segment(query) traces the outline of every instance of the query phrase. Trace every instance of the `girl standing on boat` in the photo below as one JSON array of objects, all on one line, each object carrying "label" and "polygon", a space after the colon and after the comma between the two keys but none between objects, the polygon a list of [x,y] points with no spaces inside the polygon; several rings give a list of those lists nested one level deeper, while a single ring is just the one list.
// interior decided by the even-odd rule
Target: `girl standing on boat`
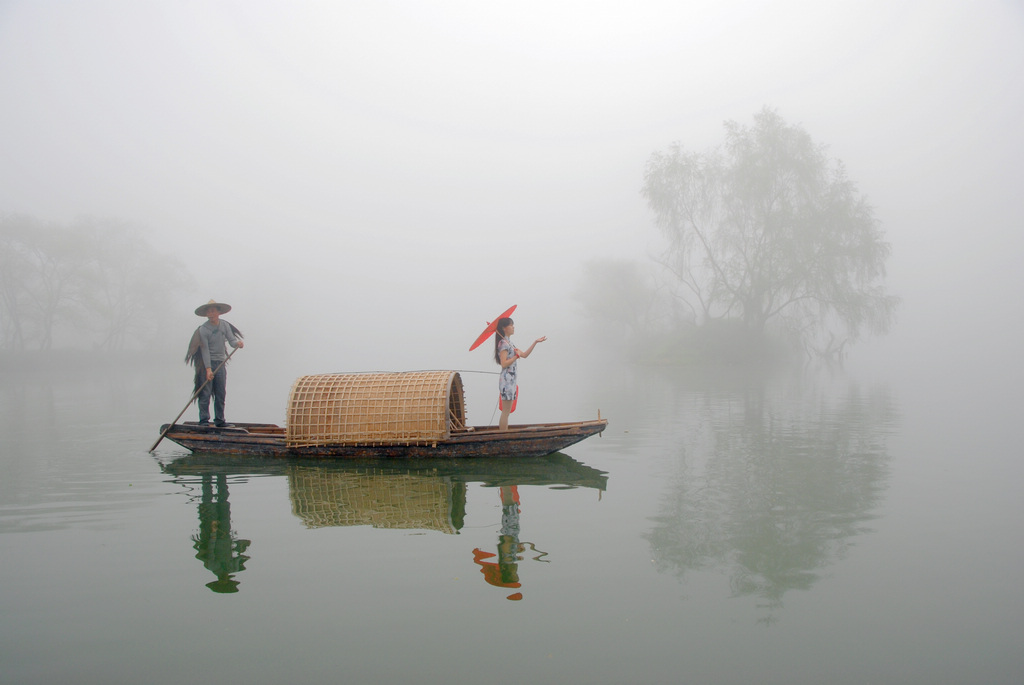
[{"label": "girl standing on boat", "polygon": [[507,430],[509,417],[517,394],[517,359],[528,357],[537,344],[546,340],[546,336],[542,336],[534,341],[527,350],[522,351],[515,347],[511,341],[510,336],[515,332],[513,319],[505,317],[498,320],[495,335],[495,361],[503,368],[499,377],[499,389],[501,400],[501,416],[498,427],[502,430]]}]

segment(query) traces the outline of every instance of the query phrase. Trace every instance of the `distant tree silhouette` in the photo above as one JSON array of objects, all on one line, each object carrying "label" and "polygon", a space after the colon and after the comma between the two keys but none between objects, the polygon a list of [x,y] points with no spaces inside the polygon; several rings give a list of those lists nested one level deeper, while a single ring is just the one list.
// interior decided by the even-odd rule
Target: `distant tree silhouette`
[{"label": "distant tree silhouette", "polygon": [[584,263],[582,278],[573,295],[578,304],[585,319],[607,340],[622,342],[641,340],[664,329],[668,322],[669,313],[661,287],[642,263],[633,260],[619,259],[599,259]]},{"label": "distant tree silhouette", "polygon": [[62,334],[72,342],[69,346],[123,351],[131,337],[143,343],[154,338],[175,294],[191,283],[191,277],[177,258],[157,253],[134,229],[116,220],[84,218],[69,226],[43,222],[26,215],[0,215],[0,346],[8,350],[51,349]]},{"label": "distant tree silhouette", "polygon": [[882,283],[890,250],[871,207],[848,178],[841,162],[829,160],[825,147],[815,143],[802,127],[787,124],[775,111],[765,108],[755,115],[753,127],[726,121],[724,146],[704,152],[687,152],[676,142],[665,152],[655,152],[647,162],[642,192],[669,244],[662,260],[681,286],[677,294],[701,324],[716,319],[739,320],[747,331],[758,334],[771,330],[796,340],[809,352],[841,357],[847,345],[865,332],[884,333],[890,327],[899,298],[888,295]]}]

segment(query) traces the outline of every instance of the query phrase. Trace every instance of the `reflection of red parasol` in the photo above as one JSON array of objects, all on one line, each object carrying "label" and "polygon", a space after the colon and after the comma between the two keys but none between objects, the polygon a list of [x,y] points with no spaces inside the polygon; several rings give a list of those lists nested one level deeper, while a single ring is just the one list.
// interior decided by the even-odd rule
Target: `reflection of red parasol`
[{"label": "reflection of red parasol", "polygon": [[493,334],[495,333],[498,320],[507,317],[515,310],[517,305],[512,305],[512,306],[493,320],[494,321],[489,322],[484,330],[469,349],[471,351],[475,349]]}]

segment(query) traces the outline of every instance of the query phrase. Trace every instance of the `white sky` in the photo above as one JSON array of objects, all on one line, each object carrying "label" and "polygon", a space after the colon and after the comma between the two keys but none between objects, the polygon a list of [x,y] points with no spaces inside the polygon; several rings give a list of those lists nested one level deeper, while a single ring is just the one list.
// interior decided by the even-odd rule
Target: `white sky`
[{"label": "white sky", "polygon": [[[905,298],[902,324],[926,335],[955,335],[1021,315],[1024,121],[1024,5],[1014,1],[566,2],[110,1],[0,1],[0,209],[63,222],[82,214],[120,218],[144,227],[158,247],[181,254],[199,280],[198,304],[211,297],[234,303],[240,320],[268,317],[258,336],[267,341],[288,314],[315,315],[334,353],[368,361],[375,340],[421,336],[457,353],[436,365],[465,365],[464,349],[489,317],[516,302],[520,335],[556,334],[581,262],[594,257],[644,256],[659,240],[639,192],[645,160],[674,141],[699,150],[721,142],[724,119],[746,123],[766,104],[828,146],[875,206],[894,249],[889,286]],[[417,364],[398,355],[392,369]]]}]

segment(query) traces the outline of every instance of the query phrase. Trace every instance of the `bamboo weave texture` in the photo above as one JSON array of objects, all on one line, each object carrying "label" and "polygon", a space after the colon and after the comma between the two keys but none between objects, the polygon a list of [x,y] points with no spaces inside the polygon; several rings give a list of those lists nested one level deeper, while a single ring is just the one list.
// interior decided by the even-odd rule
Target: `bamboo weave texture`
[{"label": "bamboo weave texture", "polygon": [[433,444],[450,438],[451,431],[465,427],[465,408],[461,378],[457,372],[444,370],[389,373],[326,374],[305,376],[296,380],[290,392],[287,413],[286,439],[289,446]]}]

